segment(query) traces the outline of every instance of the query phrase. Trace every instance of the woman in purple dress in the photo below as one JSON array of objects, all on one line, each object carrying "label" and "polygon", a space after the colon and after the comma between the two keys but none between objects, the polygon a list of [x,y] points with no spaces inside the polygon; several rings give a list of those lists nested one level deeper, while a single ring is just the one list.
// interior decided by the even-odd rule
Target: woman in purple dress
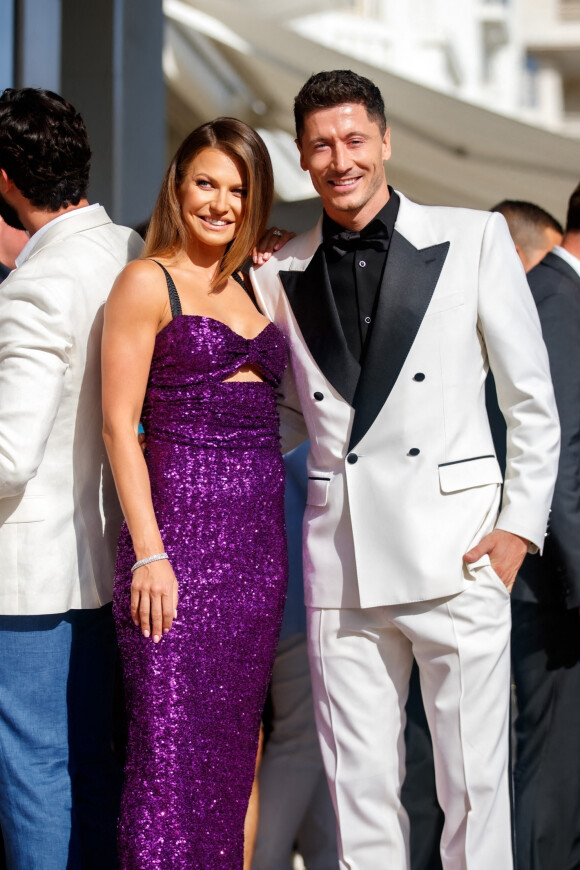
[{"label": "woman in purple dress", "polygon": [[[144,258],[130,264],[117,280],[106,307],[103,346],[103,382],[105,439],[126,521],[120,536],[115,581],[114,608],[125,683],[129,736],[119,832],[119,854],[121,870],[242,870],[244,819],[252,783],[261,714],[277,642],[286,584],[286,553],[283,511],[284,472],[279,447],[275,392],[287,362],[284,337],[256,308],[238,270],[263,232],[272,199],[272,174],[268,154],[260,137],[243,122],[225,118],[201,126],[184,141],[168,169],[146,239]],[[141,420],[147,437],[144,456],[136,434]]]}]

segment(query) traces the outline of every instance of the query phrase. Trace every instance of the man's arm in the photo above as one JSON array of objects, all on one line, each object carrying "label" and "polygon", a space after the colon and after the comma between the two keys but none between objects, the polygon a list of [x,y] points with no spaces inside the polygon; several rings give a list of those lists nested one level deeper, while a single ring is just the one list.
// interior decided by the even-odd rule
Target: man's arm
[{"label": "man's arm", "polygon": [[0,291],[0,498],[18,495],[23,492],[29,480],[36,476],[62,398],[64,378],[71,344],[63,324],[62,314],[51,295],[42,285],[42,279],[26,280],[15,273],[4,282]]},{"label": "man's arm", "polygon": [[[289,365],[284,375],[278,391],[278,409],[280,417],[280,434],[283,453],[289,452],[308,438],[308,433],[302,413],[291,362],[291,355],[289,350]],[[266,317],[279,325],[278,309],[281,305],[282,291],[278,274],[278,265],[274,258],[262,266],[250,268],[250,276],[258,305]]]},{"label": "man's arm", "polygon": [[506,471],[502,507],[495,530],[467,555],[469,561],[473,561],[488,552],[494,568],[510,589],[527,549],[534,552],[542,547],[557,471],[559,447],[559,427],[546,349],[543,341],[536,307],[504,220],[500,215],[492,215],[488,221],[483,241],[480,264],[479,325],[497,387],[498,402],[507,424],[507,448]]}]

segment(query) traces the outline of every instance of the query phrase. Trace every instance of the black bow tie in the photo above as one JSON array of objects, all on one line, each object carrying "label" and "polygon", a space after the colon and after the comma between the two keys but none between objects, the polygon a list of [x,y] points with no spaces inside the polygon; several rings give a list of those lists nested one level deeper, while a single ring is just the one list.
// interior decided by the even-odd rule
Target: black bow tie
[{"label": "black bow tie", "polygon": [[337,258],[344,256],[348,251],[373,249],[379,251],[384,251],[388,250],[389,239],[388,230],[380,220],[374,220],[360,232],[344,230],[324,237],[323,244],[325,252],[333,255]]}]

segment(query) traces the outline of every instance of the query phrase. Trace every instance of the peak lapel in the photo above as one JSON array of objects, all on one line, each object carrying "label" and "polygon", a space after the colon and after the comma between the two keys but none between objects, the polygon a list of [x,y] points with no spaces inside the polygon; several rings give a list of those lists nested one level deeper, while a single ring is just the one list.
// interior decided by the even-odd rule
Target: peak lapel
[{"label": "peak lapel", "polygon": [[449,242],[418,250],[395,229],[391,243],[378,301],[375,319],[364,359],[360,378],[354,399],[355,415],[350,439],[349,450],[358,444],[373,423],[386,401],[396,381],[418,331],[434,291],[449,249]]},{"label": "peak lapel", "polygon": [[347,402],[352,405],[360,373],[360,366],[349,350],[341,326],[331,288],[322,248],[319,246],[305,271],[280,271],[279,275],[304,339],[315,361],[327,379]]}]

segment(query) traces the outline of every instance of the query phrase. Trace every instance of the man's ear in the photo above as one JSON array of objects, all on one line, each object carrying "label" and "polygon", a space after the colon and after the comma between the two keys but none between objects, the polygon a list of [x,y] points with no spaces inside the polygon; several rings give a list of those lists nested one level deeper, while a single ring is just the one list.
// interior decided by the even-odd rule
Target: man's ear
[{"label": "man's ear", "polygon": [[294,141],[299,151],[300,157],[300,165],[303,171],[308,171],[307,168],[304,163],[304,160],[302,147],[299,139],[297,137]]},{"label": "man's ear", "polygon": [[3,194],[12,190],[15,186],[13,181],[9,177],[4,169],[0,168],[0,190]]},{"label": "man's ear", "polygon": [[391,154],[390,127],[387,127],[384,134],[382,142],[383,161],[390,160]]}]

